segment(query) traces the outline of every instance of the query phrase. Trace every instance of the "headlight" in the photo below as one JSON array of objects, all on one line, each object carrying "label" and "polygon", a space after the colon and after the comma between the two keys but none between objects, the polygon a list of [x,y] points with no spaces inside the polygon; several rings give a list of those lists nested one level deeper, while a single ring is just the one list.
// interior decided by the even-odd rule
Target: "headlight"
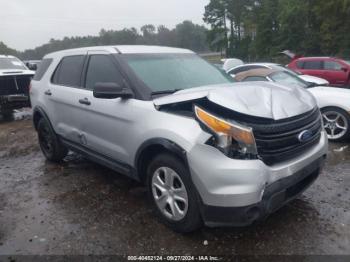
[{"label": "headlight", "polygon": [[226,154],[235,157],[235,156],[239,157],[256,156],[257,154],[257,150],[254,136],[251,128],[243,126],[237,123],[228,122],[213,115],[209,113],[197,106],[194,107],[196,116],[200,122],[206,126],[214,135],[216,140],[216,146]]}]

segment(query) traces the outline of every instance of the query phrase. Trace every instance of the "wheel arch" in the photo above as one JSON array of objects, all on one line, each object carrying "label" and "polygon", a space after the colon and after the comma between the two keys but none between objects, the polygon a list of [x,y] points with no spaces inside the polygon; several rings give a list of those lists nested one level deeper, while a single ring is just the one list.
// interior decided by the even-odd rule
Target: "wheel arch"
[{"label": "wheel arch", "polygon": [[148,165],[153,158],[157,155],[163,152],[166,152],[174,155],[184,162],[187,167],[188,165],[186,151],[180,146],[174,142],[170,140],[163,138],[154,138],[144,142],[138,150],[135,157],[134,164],[141,182],[145,182],[146,178],[146,173]]},{"label": "wheel arch", "polygon": [[49,124],[52,129],[52,127],[51,123],[47,115],[43,109],[41,107],[37,106],[33,109],[33,125],[34,123],[35,130],[37,130],[38,124],[41,118],[44,118]]},{"label": "wheel arch", "polygon": [[328,109],[337,109],[343,111],[349,115],[350,117],[350,112],[346,109],[345,108],[338,105],[325,105],[327,106],[320,107],[321,112],[322,112]]}]

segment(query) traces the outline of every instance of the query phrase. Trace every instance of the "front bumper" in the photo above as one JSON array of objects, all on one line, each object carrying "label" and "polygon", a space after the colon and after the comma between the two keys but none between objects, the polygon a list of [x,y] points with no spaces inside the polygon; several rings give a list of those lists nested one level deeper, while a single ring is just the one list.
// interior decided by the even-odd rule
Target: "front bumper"
[{"label": "front bumper", "polygon": [[324,164],[328,148],[327,138],[325,132],[322,132],[320,142],[299,156],[287,161],[269,167],[259,160],[237,160],[229,159],[216,149],[206,145],[197,145],[187,154],[192,180],[195,185],[199,195],[202,208],[202,216],[207,225],[211,226],[220,225],[231,225],[242,226],[251,224],[252,222],[273,212],[294,198],[306,189],[317,177]]}]

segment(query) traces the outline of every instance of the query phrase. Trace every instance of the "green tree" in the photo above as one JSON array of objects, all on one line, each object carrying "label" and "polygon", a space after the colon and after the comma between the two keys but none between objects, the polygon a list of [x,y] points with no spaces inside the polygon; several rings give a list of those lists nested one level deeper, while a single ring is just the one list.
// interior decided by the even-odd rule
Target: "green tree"
[{"label": "green tree", "polygon": [[208,38],[210,42],[209,44],[216,49],[224,50],[228,56],[229,49],[228,40],[227,17],[227,0],[211,0],[209,4],[205,8],[204,18],[203,19],[206,23],[210,24],[211,28],[210,33],[208,33]]}]

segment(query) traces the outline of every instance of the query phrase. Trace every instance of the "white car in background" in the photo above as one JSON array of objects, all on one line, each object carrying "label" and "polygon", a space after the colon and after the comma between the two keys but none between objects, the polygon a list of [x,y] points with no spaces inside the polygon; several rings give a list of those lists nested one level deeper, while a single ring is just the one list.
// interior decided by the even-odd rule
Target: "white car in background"
[{"label": "white car in background", "polygon": [[251,81],[265,81],[274,82],[286,86],[293,86],[307,88],[313,94],[316,99],[323,116],[324,127],[327,133],[329,140],[334,141],[341,141],[350,138],[350,90],[341,88],[323,86],[319,86],[312,84],[306,82],[295,74],[282,69],[253,69],[238,74],[234,77],[238,81],[244,82]]},{"label": "white car in background", "polygon": [[271,69],[284,70],[292,73],[296,75],[306,82],[314,84],[318,86],[329,86],[329,82],[325,79],[308,75],[304,75],[294,71],[281,65],[273,63],[252,63],[248,64],[244,64],[238,65],[227,70],[225,71],[233,77],[239,73],[254,69]]},{"label": "white car in background", "polygon": [[33,77],[35,72],[28,69],[21,60],[13,56],[5,55],[0,55],[0,116],[5,119],[10,119],[12,116],[13,110],[21,108],[30,106],[29,92],[29,88],[30,82]]}]

